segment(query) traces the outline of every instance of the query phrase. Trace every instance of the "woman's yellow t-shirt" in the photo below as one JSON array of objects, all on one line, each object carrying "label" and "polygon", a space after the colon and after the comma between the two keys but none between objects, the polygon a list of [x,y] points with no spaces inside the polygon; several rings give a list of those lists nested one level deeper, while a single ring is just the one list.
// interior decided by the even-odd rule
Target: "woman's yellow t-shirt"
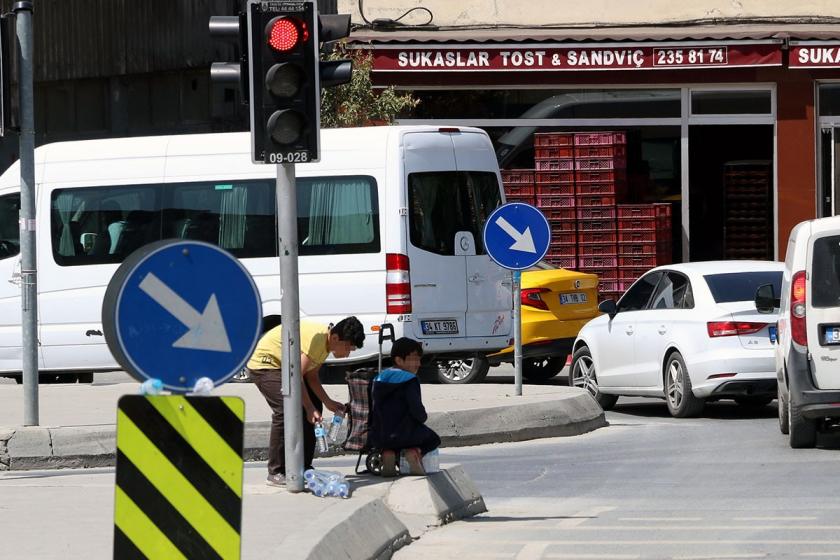
[{"label": "woman's yellow t-shirt", "polygon": [[[282,324],[266,332],[261,338],[251,358],[247,364],[247,368],[254,371],[277,369],[281,369],[282,355],[281,343],[282,337]],[[329,335],[329,328],[322,324],[301,319],[300,326],[300,346],[302,350],[314,364],[319,366],[324,363],[329,353],[327,346],[327,342]]]}]

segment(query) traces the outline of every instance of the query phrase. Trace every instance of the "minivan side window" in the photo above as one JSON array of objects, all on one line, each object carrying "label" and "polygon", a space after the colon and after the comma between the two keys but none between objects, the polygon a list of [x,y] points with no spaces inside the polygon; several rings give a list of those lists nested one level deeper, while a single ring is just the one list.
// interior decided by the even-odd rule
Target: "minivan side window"
[{"label": "minivan side window", "polygon": [[[275,183],[269,180],[198,182],[57,189],[53,192],[51,206],[51,233],[53,254],[57,265],[68,266],[121,262],[139,247],[158,240],[174,238],[205,241],[226,249],[238,258],[277,257]],[[379,252],[379,235],[376,185],[371,177],[330,177],[298,179],[298,214],[299,248],[301,255]]]},{"label": "minivan side window", "polygon": [[498,182],[494,172],[442,171],[434,172],[411,173],[408,178],[409,218],[410,240],[414,246],[436,254],[451,256],[455,254],[455,233],[463,231],[471,232],[476,243],[476,254],[486,254],[483,244],[483,229],[486,219],[501,203]]},{"label": "minivan side window", "polygon": [[840,236],[829,236],[816,239],[813,245],[811,284],[812,294],[812,304],[815,308],[836,307],[840,306]]},{"label": "minivan side window", "polygon": [[20,251],[19,216],[20,218],[20,193],[15,193],[8,195],[0,196],[0,260],[11,257],[16,256]]}]

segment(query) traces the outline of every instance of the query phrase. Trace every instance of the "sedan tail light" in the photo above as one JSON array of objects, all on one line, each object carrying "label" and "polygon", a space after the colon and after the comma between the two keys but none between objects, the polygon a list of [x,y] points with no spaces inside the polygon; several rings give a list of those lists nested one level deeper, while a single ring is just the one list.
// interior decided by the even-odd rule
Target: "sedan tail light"
[{"label": "sedan tail light", "polygon": [[708,336],[712,338],[721,337],[752,334],[757,332],[766,327],[768,323],[752,322],[726,321],[721,321],[717,322],[707,322],[707,328]]},{"label": "sedan tail light", "polygon": [[537,309],[548,310],[548,307],[545,301],[543,301],[540,294],[548,292],[551,290],[544,288],[528,288],[523,290],[522,288],[520,297],[522,305],[529,306]]},{"label": "sedan tail light", "polygon": [[806,278],[805,271],[798,271],[793,276],[791,285],[790,320],[790,325],[791,335],[794,342],[803,346],[807,346],[806,311]]}]

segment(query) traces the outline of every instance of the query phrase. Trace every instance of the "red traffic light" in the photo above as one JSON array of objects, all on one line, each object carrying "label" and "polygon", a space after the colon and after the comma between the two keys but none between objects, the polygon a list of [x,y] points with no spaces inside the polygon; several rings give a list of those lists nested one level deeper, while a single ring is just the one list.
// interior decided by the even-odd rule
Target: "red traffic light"
[{"label": "red traffic light", "polygon": [[309,32],[304,22],[294,18],[288,17],[280,17],[271,21],[268,26],[267,33],[267,42],[270,47],[277,51],[286,52],[293,49],[301,43],[309,40]]}]

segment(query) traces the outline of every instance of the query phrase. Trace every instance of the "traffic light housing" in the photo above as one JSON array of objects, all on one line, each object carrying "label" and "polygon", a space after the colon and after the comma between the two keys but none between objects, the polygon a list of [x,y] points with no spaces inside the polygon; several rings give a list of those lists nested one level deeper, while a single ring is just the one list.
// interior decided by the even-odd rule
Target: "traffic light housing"
[{"label": "traffic light housing", "polygon": [[256,163],[302,163],[319,160],[319,135],[320,105],[318,20],[317,7],[313,1],[261,0],[249,0],[247,6],[250,71],[252,160]]},{"label": "traffic light housing", "polygon": [[232,83],[238,83],[239,85],[242,103],[247,105],[249,97],[249,67],[247,53],[247,20],[245,11],[236,16],[211,16],[209,22],[209,30],[211,37],[222,40],[236,42],[239,48],[238,61],[234,62],[212,62],[210,73],[211,82],[219,84]]}]

